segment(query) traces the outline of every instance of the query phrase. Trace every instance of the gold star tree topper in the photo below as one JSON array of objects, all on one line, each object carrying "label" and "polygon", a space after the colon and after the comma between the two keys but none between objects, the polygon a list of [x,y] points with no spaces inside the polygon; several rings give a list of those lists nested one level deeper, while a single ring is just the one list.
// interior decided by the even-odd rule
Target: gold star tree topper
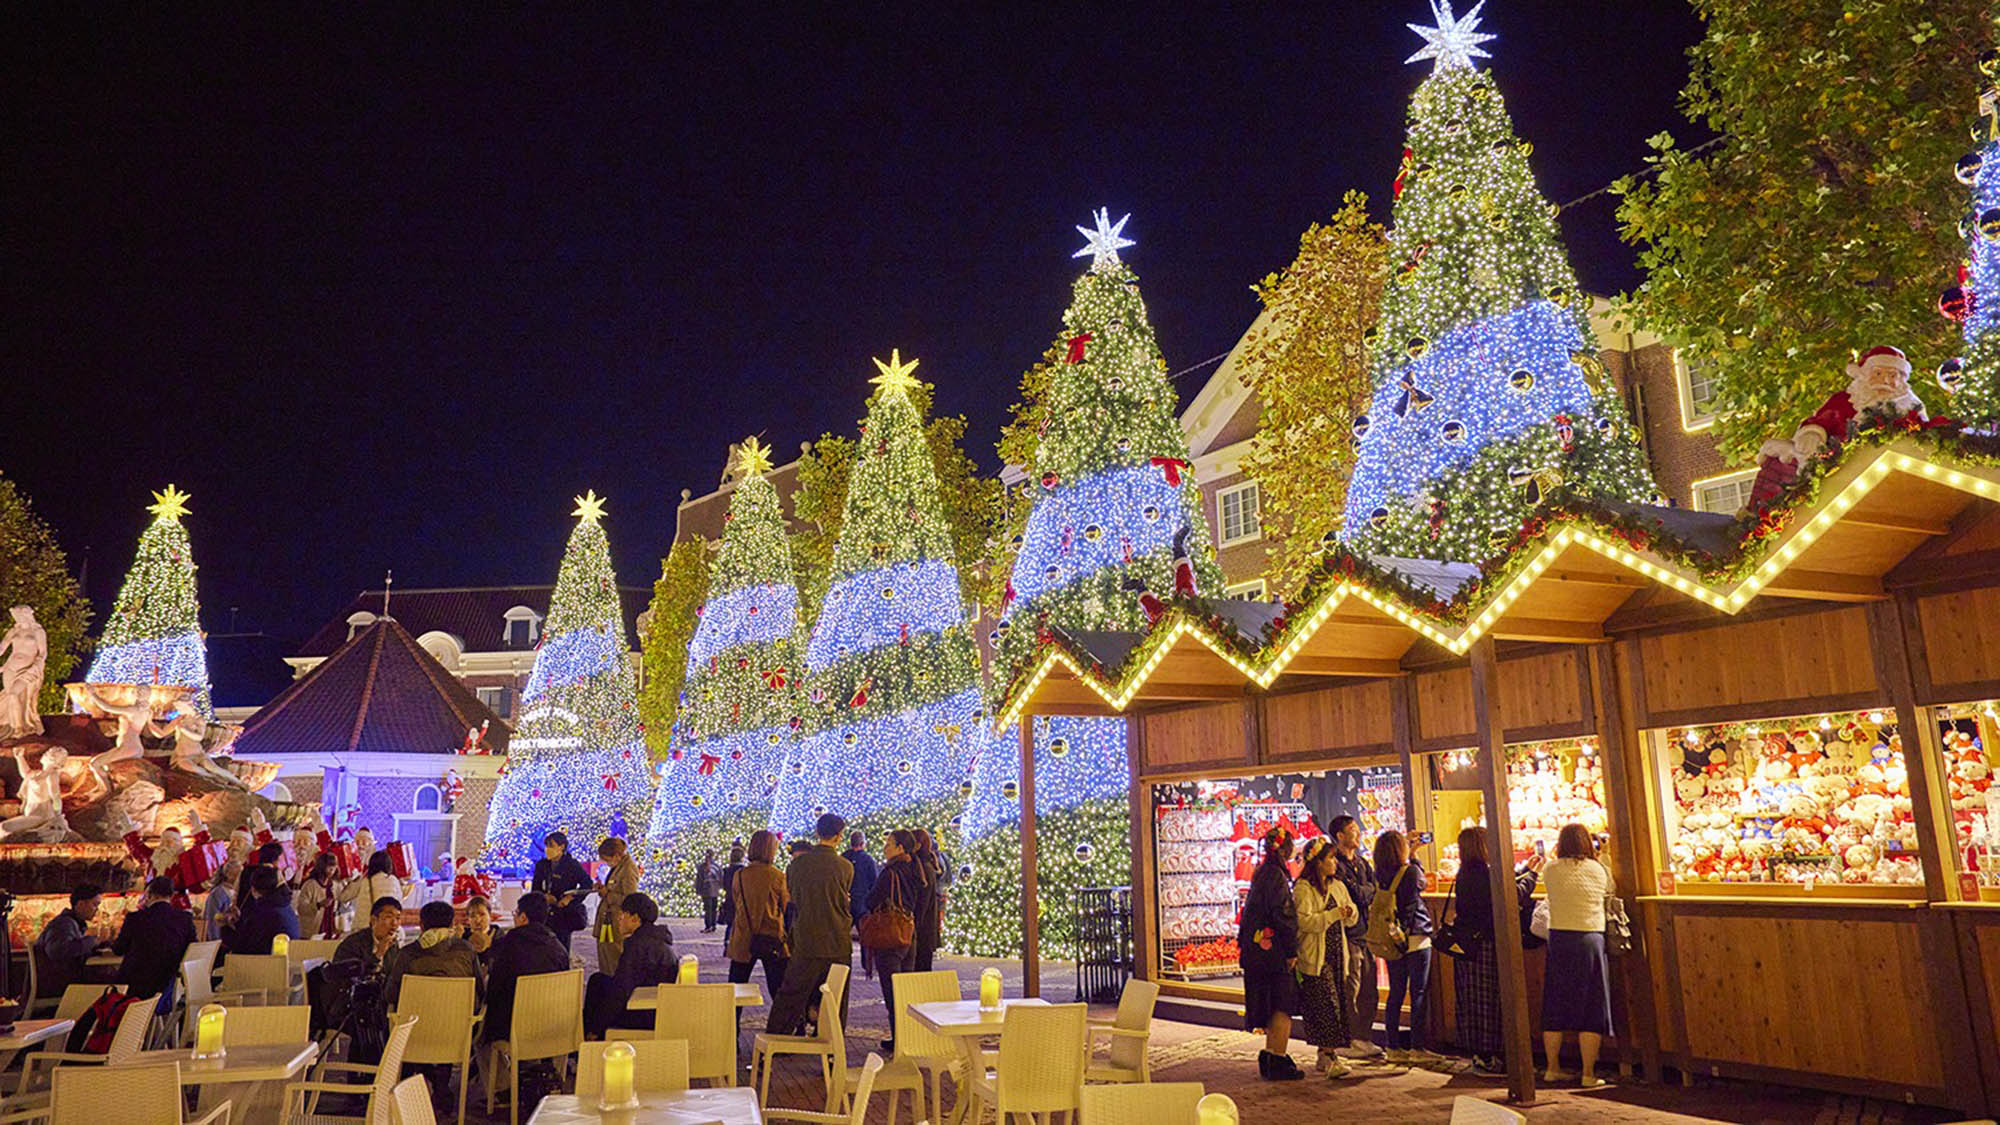
[{"label": "gold star tree topper", "polygon": [[761,442],[757,436],[753,435],[745,439],[734,448],[732,458],[734,471],[739,480],[766,474],[772,469],[771,448]]},{"label": "gold star tree topper", "polygon": [[165,490],[152,492],[156,502],[148,508],[158,519],[175,522],[188,513],[187,501],[190,495],[180,490],[174,484],[169,484]]},{"label": "gold star tree topper", "polygon": [[587,490],[585,495],[574,497],[577,506],[571,513],[585,522],[595,523],[604,516],[606,499],[596,496],[593,490]]},{"label": "gold star tree topper", "polygon": [[922,385],[910,373],[917,368],[919,361],[914,358],[906,363],[900,360],[899,349],[892,349],[891,359],[886,362],[878,358],[872,360],[882,374],[870,380],[872,384],[900,393]]}]

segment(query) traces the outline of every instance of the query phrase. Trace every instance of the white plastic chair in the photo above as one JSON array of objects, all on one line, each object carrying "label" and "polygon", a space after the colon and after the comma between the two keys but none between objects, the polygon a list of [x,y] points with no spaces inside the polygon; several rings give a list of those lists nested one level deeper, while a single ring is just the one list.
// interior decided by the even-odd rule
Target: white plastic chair
[{"label": "white plastic chair", "polygon": [[219,939],[192,943],[183,955],[183,963],[190,961],[198,961],[202,980],[212,982],[214,975],[214,966],[222,944]]},{"label": "white plastic chair", "polygon": [[[624,1040],[635,1052],[635,1088],[640,1091],[685,1092],[690,1085],[688,1044],[684,1040],[630,1039]],[[609,1042],[587,1041],[579,1049],[575,1093],[582,1104],[591,1104],[602,1092],[602,1056]]]},{"label": "white plastic chair", "polygon": [[573,969],[559,972],[521,976],[517,982],[509,1038],[491,1043],[482,1066],[487,1096],[486,1112],[491,1115],[500,1055],[507,1055],[511,1122],[519,1125],[519,1069],[521,1062],[547,1058],[558,1060],[559,1071],[583,1041],[582,1017],[583,977],[581,970]]},{"label": "white plastic chair", "polygon": [[1493,1102],[1481,1098],[1465,1095],[1459,1095],[1454,1098],[1450,1120],[1453,1125],[1523,1125],[1528,1120],[1524,1115]]},{"label": "white plastic chair", "polygon": [[404,1060],[405,1064],[444,1064],[459,1068],[458,1121],[463,1125],[473,1043],[481,1014],[476,1008],[476,981],[470,978],[404,976],[396,1010],[424,1016],[413,1033]]},{"label": "white plastic chair", "polygon": [[184,1122],[180,1068],[178,1061],[162,1065],[121,1068],[114,1080],[98,1071],[65,1068],[55,1072],[49,1125],[105,1125],[108,1121],[141,1125],[227,1125],[233,1106],[227,1099],[193,1122]]},{"label": "white plastic chair", "polygon": [[[1108,1021],[1090,1019],[1088,1032],[1092,1053],[1086,1066],[1085,1081],[1093,1083],[1150,1083],[1149,1051],[1151,1022],[1159,991],[1158,983],[1131,978],[1125,984],[1115,1018]],[[1108,1050],[1102,1062],[1096,1057],[1095,1048],[1100,1039],[1109,1039]]]},{"label": "white plastic chair", "polygon": [[225,1047],[272,1045],[303,1045],[312,1039],[310,1028],[310,1007],[306,1005],[276,1005],[261,1007],[233,1007],[226,1010],[223,1027],[223,1043]]},{"label": "white plastic chair", "polygon": [[394,1086],[391,1119],[393,1125],[436,1125],[429,1088],[423,1075],[413,1075]]},{"label": "white plastic chair", "polygon": [[688,1043],[690,1079],[714,1081],[725,1087],[736,1085],[737,1047],[733,984],[662,985],[655,1020],[654,1037],[660,1039],[682,1039]]},{"label": "white plastic chair", "polygon": [[[393,1023],[379,1065],[325,1060],[318,1068],[319,1080],[286,1084],[283,1122],[287,1125],[327,1125],[359,1121],[369,1125],[390,1125],[394,1092],[417,1015],[404,1015]],[[358,1117],[319,1113],[321,1098],[328,1093],[365,1098],[363,1113]],[[331,1070],[361,1075],[370,1079],[366,1084],[326,1082],[322,1077]]]},{"label": "white plastic chair", "polygon": [[753,1040],[751,1060],[751,1079],[759,1091],[759,1104],[769,1104],[770,1067],[778,1055],[810,1055],[818,1057],[828,1093],[827,1112],[838,1112],[840,1108],[834,1101],[837,1084],[832,1075],[846,1070],[844,1036],[839,1014],[851,974],[849,965],[835,964],[829,968],[827,977],[820,987],[820,1018],[816,1035],[806,1036],[760,1033]]},{"label": "white plastic chair", "polygon": [[1198,1125],[1199,1116],[1197,1106],[1206,1091],[1201,1083],[1163,1083],[1136,1082],[1097,1086],[1086,1086],[1081,1093],[1082,1125]]},{"label": "white plastic chair", "polygon": [[181,1045],[192,1046],[200,1009],[212,1002],[238,1008],[250,1006],[251,1001],[263,997],[261,990],[248,993],[218,992],[213,988],[211,970],[207,963],[199,959],[184,959],[181,968],[181,998],[182,1012]]},{"label": "white plastic chair", "polygon": [[851,1111],[845,1112],[832,1111],[828,1112],[766,1107],[763,1111],[764,1120],[771,1122],[784,1120],[810,1122],[819,1125],[864,1125],[868,1116],[871,1098],[881,1073],[886,1065],[879,1055],[871,1052],[856,1073]]},{"label": "white plastic chair", "polygon": [[48,1050],[27,1056],[23,1090],[34,1090],[40,1086],[37,1068],[55,1072],[71,1068],[92,1068],[90,1073],[97,1074],[96,1068],[109,1064],[126,1062],[141,1052],[150,1024],[151,1000],[140,1000],[127,1007],[121,1016],[107,1052],[101,1055]]},{"label": "white plastic chair", "polygon": [[997,1120],[1004,1123],[1016,1114],[1030,1117],[1076,1113],[1083,1081],[1086,1035],[1087,1006],[1080,1004],[1009,1007],[1004,1016],[996,1069],[992,1074],[972,1075],[966,1088],[973,1101],[971,1121],[979,1122],[988,1106],[994,1110]]},{"label": "white plastic chair", "polygon": [[100,983],[70,984],[59,999],[52,1018],[74,1020],[88,1010],[104,993],[111,986]]},{"label": "white plastic chair", "polygon": [[261,955],[233,954],[224,962],[221,992],[236,994],[245,999],[255,996],[261,1004],[289,1004],[292,987],[290,961],[287,955]]},{"label": "white plastic chair", "polygon": [[[899,1091],[912,1089],[913,1099],[928,1098],[912,1110],[919,1117],[943,1118],[941,1077],[949,1073],[956,1082],[963,1083],[963,1058],[956,1043],[926,1027],[909,1013],[912,1005],[929,1002],[952,1001],[962,999],[962,985],[955,970],[934,970],[896,973],[893,983],[895,1052],[876,1082],[876,1090],[891,1093],[891,1118],[900,1104]],[[850,1088],[860,1073],[856,1069],[848,1074]]]}]

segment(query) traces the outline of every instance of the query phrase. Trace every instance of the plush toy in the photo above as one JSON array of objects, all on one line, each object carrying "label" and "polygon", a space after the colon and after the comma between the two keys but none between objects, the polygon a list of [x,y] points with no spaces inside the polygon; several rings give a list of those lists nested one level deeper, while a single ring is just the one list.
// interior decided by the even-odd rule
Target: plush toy
[{"label": "plush toy", "polygon": [[1870,349],[1845,369],[1849,381],[1846,388],[1829,397],[1814,414],[1804,421],[1789,439],[1773,437],[1759,449],[1759,470],[1746,508],[1759,511],[1781,495],[1796,480],[1802,466],[1824,450],[1836,448],[1868,424],[1913,415],[1920,421],[1927,418],[1922,404],[1910,388],[1911,366],[1905,354],[1895,347],[1879,346]]}]

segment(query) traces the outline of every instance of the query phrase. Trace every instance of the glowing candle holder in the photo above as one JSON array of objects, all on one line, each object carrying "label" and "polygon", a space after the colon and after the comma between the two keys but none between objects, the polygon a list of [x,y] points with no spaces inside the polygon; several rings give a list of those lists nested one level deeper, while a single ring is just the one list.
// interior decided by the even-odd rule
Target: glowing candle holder
[{"label": "glowing candle holder", "polygon": [[677,978],[677,984],[693,984],[698,983],[698,958],[692,954],[687,954],[680,957]]},{"label": "glowing candle holder", "polygon": [[272,956],[289,956],[290,939],[288,935],[278,934],[273,937],[271,947]]},{"label": "glowing candle holder", "polygon": [[602,1057],[602,1083],[598,1108],[603,1111],[634,1109],[640,1105],[635,1082],[636,1051],[628,1042],[614,1041],[606,1045]]},{"label": "glowing candle holder", "polygon": [[1001,973],[997,968],[989,966],[981,972],[979,990],[979,1002],[982,1010],[994,1010],[999,1008],[1001,1003]]},{"label": "glowing candle holder", "polygon": [[1197,1120],[1200,1125],[1239,1125],[1240,1121],[1238,1108],[1231,1098],[1221,1093],[1210,1093],[1201,1098],[1197,1105]]},{"label": "glowing candle holder", "polygon": [[217,1059],[227,1054],[223,1044],[226,1010],[222,1005],[212,1003],[204,1006],[199,1010],[195,1045],[192,1057],[197,1060]]}]

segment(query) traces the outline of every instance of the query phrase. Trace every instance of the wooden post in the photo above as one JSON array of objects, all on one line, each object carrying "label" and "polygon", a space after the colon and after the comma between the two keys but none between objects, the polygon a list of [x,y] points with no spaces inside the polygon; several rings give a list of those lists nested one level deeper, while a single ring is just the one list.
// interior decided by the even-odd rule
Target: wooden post
[{"label": "wooden post", "polygon": [[1134,941],[1134,975],[1141,979],[1157,981],[1161,977],[1157,960],[1158,945],[1154,920],[1153,898],[1154,876],[1153,814],[1150,787],[1140,782],[1145,753],[1142,719],[1137,715],[1127,714],[1124,720],[1126,726],[1130,815],[1132,936]]},{"label": "wooden post", "polygon": [[1626,1025],[1621,1039],[1621,1067],[1629,1067],[1629,1053],[1623,1048],[1636,1039],[1644,1080],[1658,1083],[1661,1072],[1650,958],[1654,952],[1639,923],[1641,915],[1637,898],[1650,890],[1641,880],[1640,853],[1648,836],[1634,810],[1644,807],[1634,796],[1643,789],[1637,775],[1648,767],[1635,726],[1626,714],[1618,689],[1614,650],[1604,643],[1581,654],[1589,662],[1590,688],[1612,836],[1612,873],[1632,923],[1636,947],[1631,954],[1615,962],[1616,976],[1625,1001]]},{"label": "wooden post", "polygon": [[1868,622],[1878,684],[1895,709],[1918,837],[1918,856],[1925,880],[1928,901],[1955,902],[1962,897],[1956,884],[1956,843],[1954,823],[1947,797],[1948,783],[1942,772],[1942,754],[1937,724],[1929,709],[1918,704],[1911,664],[1911,630],[1917,627],[1914,600],[1909,594],[1897,594],[1893,599],[1869,604]]},{"label": "wooden post", "polygon": [[1475,642],[1470,652],[1477,737],[1476,768],[1481,783],[1490,852],[1489,872],[1500,983],[1500,1001],[1510,1097],[1518,1105],[1533,1105],[1536,1091],[1523,949],[1518,936],[1521,932],[1520,908],[1514,879],[1511,815],[1505,768],[1505,744],[1496,645],[1489,634]]},{"label": "wooden post", "polygon": [[1018,788],[1021,809],[1020,828],[1022,873],[1021,896],[1023,946],[1023,995],[1031,998],[1040,996],[1040,952],[1034,752],[1035,739],[1032,713],[1024,710],[1020,718],[1019,731],[1020,778]]},{"label": "wooden post", "polygon": [[1414,756],[1417,721],[1414,690],[1410,676],[1400,676],[1390,682],[1392,739],[1404,777],[1404,822],[1413,832],[1421,822],[1417,814],[1416,762]]}]

